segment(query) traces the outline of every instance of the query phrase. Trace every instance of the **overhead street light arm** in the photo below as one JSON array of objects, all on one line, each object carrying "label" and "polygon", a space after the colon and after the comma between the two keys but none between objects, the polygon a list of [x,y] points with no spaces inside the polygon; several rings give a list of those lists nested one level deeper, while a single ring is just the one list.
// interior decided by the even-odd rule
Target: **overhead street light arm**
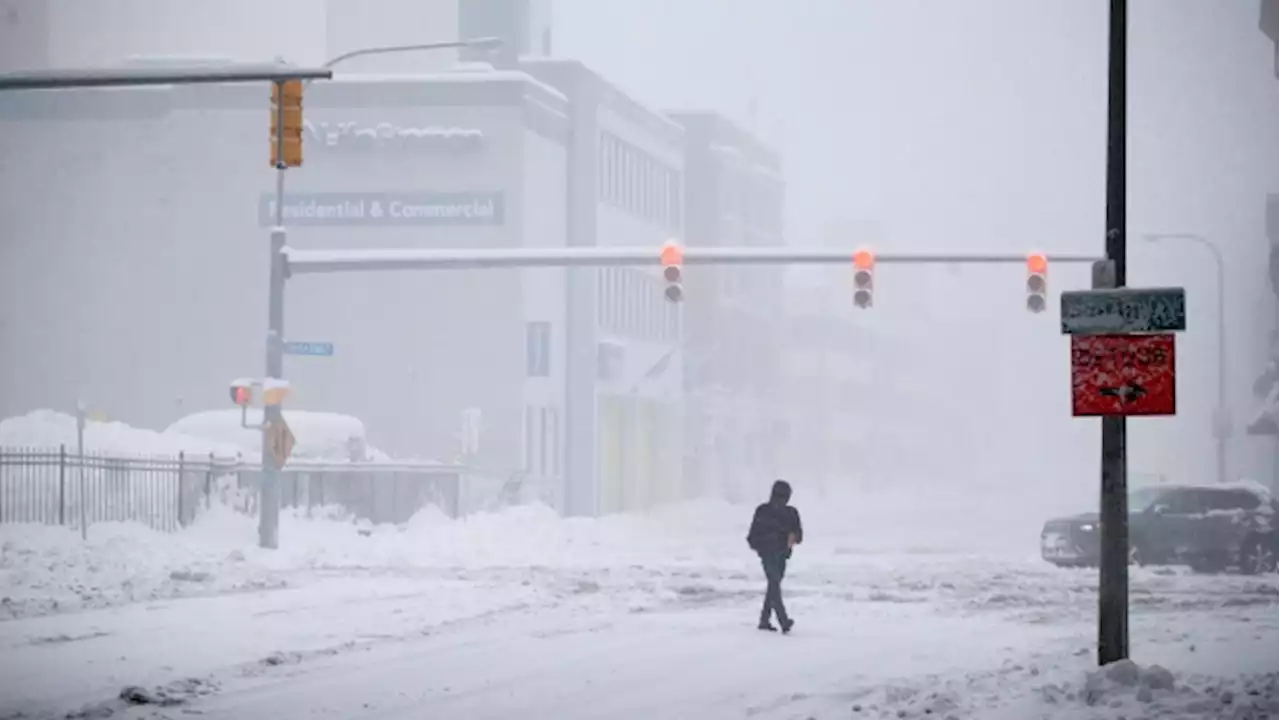
[{"label": "overhead street light arm", "polygon": [[389,46],[362,48],[341,54],[324,63],[324,68],[331,68],[345,61],[359,57],[386,54],[447,49],[472,48],[497,48],[503,44],[503,39],[496,37],[484,37],[465,40]]},{"label": "overhead street light arm", "polygon": [[95,87],[107,87],[233,83],[249,82],[330,79],[333,72],[327,68],[307,68],[278,63],[228,64],[181,67],[150,68],[146,67],[62,69],[20,72],[0,73],[0,90],[32,90]]}]

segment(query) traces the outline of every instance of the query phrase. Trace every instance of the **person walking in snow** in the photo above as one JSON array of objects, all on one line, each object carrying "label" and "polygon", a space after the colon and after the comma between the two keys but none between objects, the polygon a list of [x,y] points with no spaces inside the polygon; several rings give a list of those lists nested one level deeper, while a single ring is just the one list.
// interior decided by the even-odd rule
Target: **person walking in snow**
[{"label": "person walking in snow", "polygon": [[774,632],[778,629],[771,624],[771,615],[776,614],[783,634],[789,633],[795,622],[788,617],[782,599],[781,584],[785,575],[786,565],[794,547],[802,542],[803,534],[800,516],[797,509],[789,505],[792,492],[791,486],[784,480],[779,479],[773,483],[769,501],[756,507],[747,537],[748,546],[757,553],[761,559],[767,582],[766,592],[758,626],[760,630]]}]

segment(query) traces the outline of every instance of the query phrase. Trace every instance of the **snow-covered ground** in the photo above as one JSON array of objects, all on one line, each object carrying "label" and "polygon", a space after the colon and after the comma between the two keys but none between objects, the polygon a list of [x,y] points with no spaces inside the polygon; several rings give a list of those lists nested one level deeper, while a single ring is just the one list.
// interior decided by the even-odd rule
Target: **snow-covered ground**
[{"label": "snow-covered ground", "polygon": [[[8,620],[0,621],[0,717],[56,715],[88,707],[87,717],[111,717],[654,718],[1001,718],[1276,717],[1277,588],[1276,577],[1198,576],[1179,570],[1135,570],[1132,580],[1134,666],[1092,674],[1096,572],[1057,570],[1037,560],[1034,531],[943,502],[926,507],[828,497],[804,506],[808,537],[789,569],[786,591],[798,628],[790,638],[754,630],[761,586],[759,567],[742,540],[749,510],[712,502],[692,503],[643,516],[564,520],[537,506],[452,521],[426,510],[403,527],[380,527],[365,535],[349,521],[285,516],[278,552],[256,549],[254,520],[217,507],[180,534],[163,534],[128,525],[95,525],[86,544],[64,528],[0,525],[0,591]],[[125,686],[148,703],[130,707],[117,697]]]}]

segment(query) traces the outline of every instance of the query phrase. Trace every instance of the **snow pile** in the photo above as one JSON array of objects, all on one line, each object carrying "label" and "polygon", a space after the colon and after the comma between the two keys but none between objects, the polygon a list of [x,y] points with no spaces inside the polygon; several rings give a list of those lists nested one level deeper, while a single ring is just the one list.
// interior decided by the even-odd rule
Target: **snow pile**
[{"label": "snow pile", "polygon": [[[348,462],[354,453],[361,460],[385,461],[389,459],[387,455],[367,445],[365,424],[355,417],[334,413],[285,410],[283,415],[296,439],[291,458],[296,459]],[[164,435],[198,437],[236,448],[247,458],[258,457],[262,441],[261,431],[243,427],[241,411],[236,409],[199,412],[182,418],[165,430]],[[245,419],[251,425],[261,424],[264,412],[259,408],[250,408]]]},{"label": "snow pile", "polygon": [[[90,526],[87,544],[72,528],[12,524],[0,525],[0,586],[6,588],[2,615],[18,616],[281,584],[317,571],[406,572],[543,572],[554,580],[590,577],[622,593],[637,582],[659,593],[667,581],[692,588],[704,574],[735,587],[756,577],[759,563],[744,543],[751,508],[714,500],[693,501],[642,514],[563,519],[545,505],[527,505],[451,520],[434,506],[425,507],[404,524],[375,526],[352,519],[339,508],[290,509],[282,512],[278,551],[257,548],[257,519],[230,509],[224,498],[178,533],[161,533],[130,524],[103,523]],[[898,555],[887,553],[895,536],[886,534],[886,525],[900,520],[891,513],[877,519],[871,509],[854,513],[833,502],[815,503],[805,512],[807,537],[795,573],[821,573],[832,567],[865,585],[858,593],[880,599],[910,595],[903,602],[949,595],[981,609],[1004,606],[971,596],[974,588],[987,588],[1001,597],[1043,596],[1046,585],[1061,581],[1048,567],[1026,576],[1018,566],[1002,574],[986,573],[984,582],[966,580],[972,562],[958,560],[954,554],[916,560],[914,586],[903,578]],[[853,547],[874,543],[885,551],[862,558]],[[914,528],[911,538],[921,542],[930,530],[928,525]]]},{"label": "snow pile", "polygon": [[236,590],[282,586],[286,581],[265,564],[247,561],[250,545],[244,531],[248,519],[222,508],[214,508],[187,532],[163,533],[132,523],[101,523],[91,526],[87,542],[81,541],[78,531],[66,527],[31,524],[0,524],[0,619],[38,615],[167,598],[223,593]]},{"label": "snow pile", "polygon": [[1277,673],[1272,673],[1225,678],[1197,675],[1178,676],[1159,665],[1141,666],[1130,660],[1123,660],[1088,673],[1082,684],[1049,684],[1038,688],[1044,704],[1051,707],[1078,708],[1082,705],[1093,708],[1105,708],[1110,717],[1159,717],[1171,720],[1214,717],[1250,720],[1276,717],[1280,707],[1277,703]]},{"label": "snow pile", "polygon": [[[222,459],[234,459],[239,451],[235,446],[215,440],[179,433],[162,433],[136,428],[120,422],[99,422],[87,419],[84,432],[85,451],[93,453],[140,457],[149,456],[176,456],[180,453],[207,455],[211,453]],[[47,409],[30,412],[26,415],[0,420],[0,447],[54,449],[64,444],[70,452],[77,447],[77,424],[75,416]]]},{"label": "snow pile", "polygon": [[923,685],[918,678],[883,684],[853,694],[852,718],[938,718],[942,720],[977,717],[989,720],[1024,720],[1031,717],[1047,720],[1158,718],[1166,720],[1199,720],[1206,717],[1236,720],[1259,720],[1277,717],[1277,676],[1276,672],[1229,677],[1176,673],[1156,664],[1142,666],[1128,659],[1086,672],[1008,661],[999,671],[970,673],[949,677],[930,676]]}]

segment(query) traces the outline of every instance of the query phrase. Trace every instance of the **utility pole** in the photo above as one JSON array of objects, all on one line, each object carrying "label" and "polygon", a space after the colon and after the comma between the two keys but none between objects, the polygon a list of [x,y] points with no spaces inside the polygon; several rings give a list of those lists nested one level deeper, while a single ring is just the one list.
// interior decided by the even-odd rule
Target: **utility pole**
[{"label": "utility pole", "polygon": [[[1129,654],[1128,609],[1128,574],[1129,544],[1127,494],[1126,418],[1122,416],[1104,416],[1101,421],[1100,563],[1098,621],[1098,664],[1103,665],[1127,658]],[[1122,288],[1126,286],[1126,136],[1127,58],[1127,0],[1110,0],[1106,193],[1106,256],[1108,261],[1094,279],[1095,290],[1101,285]]]}]

